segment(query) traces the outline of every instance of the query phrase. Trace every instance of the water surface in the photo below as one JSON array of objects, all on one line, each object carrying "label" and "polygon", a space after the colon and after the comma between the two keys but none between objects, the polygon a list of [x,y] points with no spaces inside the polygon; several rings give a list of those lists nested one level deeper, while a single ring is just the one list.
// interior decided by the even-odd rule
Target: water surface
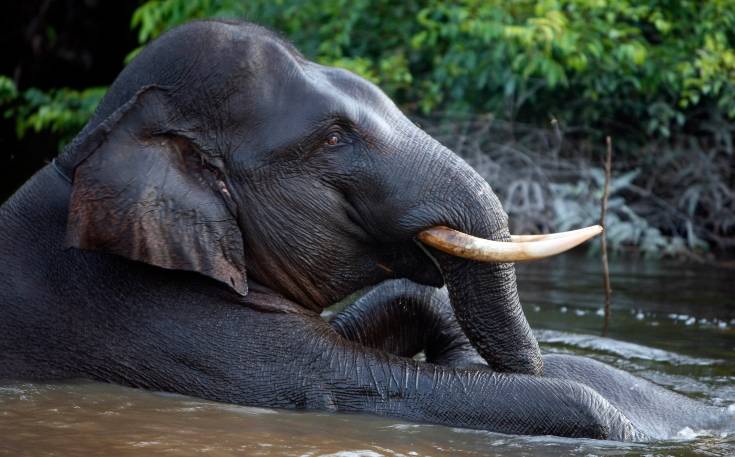
[{"label": "water surface", "polygon": [[[476,456],[483,455],[528,456],[698,455],[735,456],[735,436],[684,429],[672,440],[642,444],[621,443],[541,437],[520,437],[364,416],[293,412],[235,406],[103,384],[78,381],[52,384],[10,383],[0,385],[0,455],[24,456],[93,455],[136,456],[232,455],[275,456]],[[701,401],[722,406],[735,404],[735,275],[733,271],[655,262],[612,262],[614,300],[608,338],[602,338],[601,281],[598,260],[567,256],[548,262],[525,265],[518,267],[519,286],[526,313],[545,351],[582,354],[609,363]]]}]

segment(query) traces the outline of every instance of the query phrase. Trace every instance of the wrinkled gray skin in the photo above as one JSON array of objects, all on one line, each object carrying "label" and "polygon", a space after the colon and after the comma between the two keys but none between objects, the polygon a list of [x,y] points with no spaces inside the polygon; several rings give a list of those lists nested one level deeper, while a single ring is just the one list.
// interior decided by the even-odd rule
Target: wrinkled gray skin
[{"label": "wrinkled gray skin", "polygon": [[[487,183],[463,161],[411,123],[378,88],[351,73],[314,64],[268,30],[249,24],[212,21],[187,24],[170,32],[148,46],[118,77],[93,118],[56,163],[41,170],[0,208],[0,378],[33,379],[86,378],[246,405],[376,414],[426,422],[520,434],[545,434],[630,440],[641,436],[628,419],[597,392],[575,381],[544,378],[542,357],[519,304],[512,264],[479,264],[420,249],[413,240],[425,228],[443,224],[486,239],[508,240],[507,217]],[[370,347],[339,334],[318,316],[324,307],[357,290],[393,278],[407,278],[424,285],[446,285],[457,320],[475,348],[493,370],[418,361]]]},{"label": "wrinkled gray skin", "polygon": [[[427,359],[447,366],[489,368],[464,334],[456,320],[446,290],[414,284],[405,279],[386,282],[368,292],[332,319],[330,323],[340,335],[367,346],[404,356],[412,356],[423,350]],[[553,354],[543,356],[545,377],[582,383],[597,392],[628,418],[636,428],[648,438],[671,439],[686,427],[696,431],[705,430],[714,433],[735,431],[735,417],[724,409],[703,404],[603,363],[581,356]]]}]

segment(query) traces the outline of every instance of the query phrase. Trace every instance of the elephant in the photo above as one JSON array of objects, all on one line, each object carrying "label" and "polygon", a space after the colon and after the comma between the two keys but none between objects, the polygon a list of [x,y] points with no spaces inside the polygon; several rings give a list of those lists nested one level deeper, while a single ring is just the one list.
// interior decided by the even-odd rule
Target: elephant
[{"label": "elephant", "polygon": [[[582,382],[543,376],[545,362],[519,303],[512,256],[486,263],[456,255],[443,245],[457,233],[504,248],[527,250],[509,234],[507,216],[489,185],[469,165],[410,121],[378,87],[351,72],[310,62],[278,34],[253,23],[209,19],[181,25],[148,44],[115,80],[89,122],[54,161],[40,170],[0,207],[0,379],[47,380],[83,378],[252,406],[362,413],[506,433],[635,440],[645,435],[616,405]],[[385,347],[371,347],[320,318],[322,309],[353,293],[396,279],[435,289],[445,284],[453,318],[484,365],[453,366],[452,360],[470,357],[445,347],[422,362]]]}]

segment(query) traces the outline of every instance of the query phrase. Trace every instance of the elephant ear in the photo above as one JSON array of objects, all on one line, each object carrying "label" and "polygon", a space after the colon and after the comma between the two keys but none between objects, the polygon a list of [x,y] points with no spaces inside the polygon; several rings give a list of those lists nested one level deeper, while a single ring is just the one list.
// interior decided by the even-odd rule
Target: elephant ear
[{"label": "elephant ear", "polygon": [[223,282],[242,295],[248,294],[242,235],[234,215],[234,204],[223,182],[219,180],[215,160],[187,137],[185,132],[191,131],[182,115],[172,108],[167,90],[148,85],[76,145],[73,154],[76,158],[66,237],[67,245],[82,249],[99,250],[167,269],[194,271]]}]

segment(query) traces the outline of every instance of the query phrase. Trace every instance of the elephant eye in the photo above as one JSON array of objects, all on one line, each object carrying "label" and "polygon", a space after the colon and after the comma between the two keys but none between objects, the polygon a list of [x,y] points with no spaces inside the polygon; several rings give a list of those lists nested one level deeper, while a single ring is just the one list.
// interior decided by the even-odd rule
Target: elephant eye
[{"label": "elephant eye", "polygon": [[339,133],[333,132],[327,135],[325,142],[326,145],[331,146],[335,146],[341,143],[342,141],[342,137]]}]

